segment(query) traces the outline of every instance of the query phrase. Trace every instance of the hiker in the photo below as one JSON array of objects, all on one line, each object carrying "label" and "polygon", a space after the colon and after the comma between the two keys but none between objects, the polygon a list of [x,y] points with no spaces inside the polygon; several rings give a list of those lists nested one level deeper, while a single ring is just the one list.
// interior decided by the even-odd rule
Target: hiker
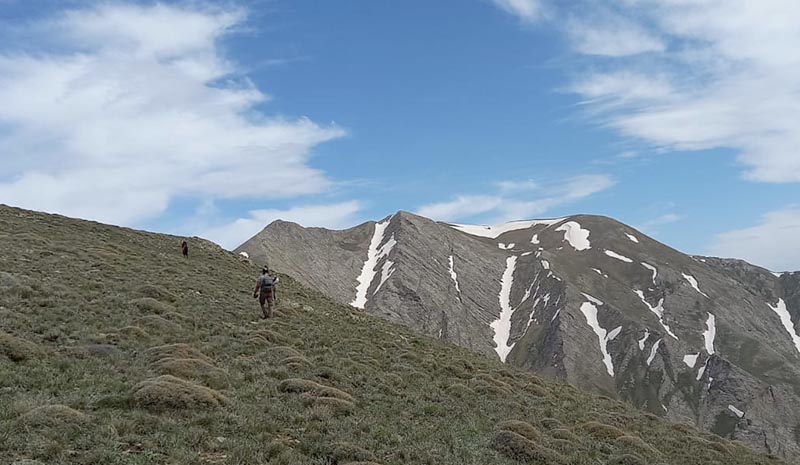
[{"label": "hiker", "polygon": [[263,267],[261,276],[258,278],[256,287],[253,294],[254,298],[258,297],[262,311],[263,319],[272,318],[273,316],[273,308],[275,292],[275,286],[279,280],[276,276],[273,275],[267,267]]},{"label": "hiker", "polygon": [[187,241],[184,240],[181,244],[181,248],[182,254],[184,258],[188,258],[188,256],[189,250]]}]

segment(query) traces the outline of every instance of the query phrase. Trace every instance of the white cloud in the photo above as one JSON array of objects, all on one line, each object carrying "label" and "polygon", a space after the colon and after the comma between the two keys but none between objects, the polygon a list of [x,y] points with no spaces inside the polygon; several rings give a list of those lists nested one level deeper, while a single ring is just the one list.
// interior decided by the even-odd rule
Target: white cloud
[{"label": "white cloud", "polygon": [[492,211],[501,206],[504,201],[502,197],[496,196],[466,195],[461,195],[450,201],[434,203],[424,205],[417,210],[418,214],[425,217],[441,221],[449,221],[461,218],[468,217]]},{"label": "white cloud", "polygon": [[774,271],[797,271],[800,264],[800,207],[789,207],[785,209],[770,212],[764,215],[758,225],[748,228],[730,231],[717,235],[709,248],[709,254],[718,256],[742,258],[747,261],[767,268]]},{"label": "white cloud", "polygon": [[541,0],[492,0],[497,6],[507,12],[516,16],[525,21],[532,21],[541,17],[543,13],[543,8]]},{"label": "white cloud", "polygon": [[532,180],[517,181],[513,180],[507,180],[496,183],[497,188],[502,192],[517,192],[534,191],[539,189],[539,184]]},{"label": "white cloud", "polygon": [[582,54],[615,57],[629,56],[649,52],[663,52],[666,48],[666,44],[658,37],[632,21],[618,15],[607,14],[598,18],[595,14],[590,18],[580,19],[574,18],[567,23],[566,30],[575,50]]},{"label": "white cloud", "polygon": [[658,235],[658,227],[662,226],[680,221],[683,217],[675,213],[666,213],[646,221],[636,228],[651,235]]},{"label": "white cloud", "polygon": [[242,11],[198,6],[131,5],[101,2],[95,7],[70,11],[29,28],[52,41],[33,54],[0,46],[0,158],[0,202],[119,224],[133,225],[162,214],[176,197],[259,198],[288,197],[323,192],[332,182],[321,172],[308,165],[309,154],[317,144],[342,136],[345,131],[335,126],[321,126],[305,118],[267,117],[255,108],[269,99],[252,82],[236,74],[236,68],[217,42],[245,19]]},{"label": "white cloud", "polygon": [[277,209],[266,209],[250,211],[247,217],[241,218],[224,225],[207,228],[200,235],[213,241],[230,250],[234,249],[259,232],[266,226],[276,220],[294,222],[306,227],[323,227],[331,229],[340,229],[349,227],[357,222],[357,215],[362,208],[357,200],[333,204],[296,206],[285,210]]},{"label": "white cloud", "polygon": [[481,216],[487,223],[498,223],[512,220],[527,219],[546,213],[552,208],[585,198],[612,187],[616,182],[606,175],[584,175],[570,178],[558,184],[552,183],[542,187],[543,194],[533,199],[523,198],[519,196],[527,190],[503,190],[503,182],[495,184],[501,192],[496,195],[461,195],[450,201],[440,202],[423,205],[416,211],[420,215],[441,221],[455,221]]},{"label": "white cloud", "polygon": [[[800,182],[800,158],[797,154],[800,137],[795,125],[800,119],[800,60],[796,52],[800,46],[800,21],[795,13],[797,6],[795,0],[708,0],[702,1],[672,0],[666,1],[642,0],[620,3],[616,6],[634,23],[632,28],[658,38],[661,44],[647,40],[634,42],[651,53],[619,60],[591,61],[591,70],[578,79],[572,90],[587,100],[588,108],[601,114],[603,123],[627,136],[667,150],[695,150],[725,148],[736,151],[749,179],[767,182]],[[618,56],[617,37],[624,37],[615,21],[601,18],[577,34],[590,37],[586,42],[577,41],[577,52]],[[582,24],[588,24],[590,18],[581,17]]]}]

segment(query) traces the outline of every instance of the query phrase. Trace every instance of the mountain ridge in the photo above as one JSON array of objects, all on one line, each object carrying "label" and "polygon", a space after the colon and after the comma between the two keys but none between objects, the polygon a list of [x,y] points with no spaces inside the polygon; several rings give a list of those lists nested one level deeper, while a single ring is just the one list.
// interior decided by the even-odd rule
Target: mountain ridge
[{"label": "mountain ridge", "polygon": [[[787,455],[800,452],[797,436],[800,412],[787,412],[781,406],[800,402],[800,364],[790,336],[798,331],[800,306],[794,290],[800,274],[791,273],[780,276],[751,265],[736,265],[724,259],[688,256],[612,218],[596,215],[575,215],[556,219],[519,221],[493,227],[439,223],[408,212],[399,212],[376,222],[368,222],[348,231],[313,230],[318,240],[308,241],[303,227],[294,225],[290,233],[269,227],[238,249],[281,270],[290,270],[308,285],[323,290],[343,303],[353,303],[360,277],[369,279],[362,303],[367,312],[402,323],[422,332],[546,375],[628,401],[651,412],[677,419],[688,418],[706,429],[743,439],[762,450]],[[772,403],[764,401],[761,392],[777,392]],[[317,264],[333,264],[322,270]]]}]

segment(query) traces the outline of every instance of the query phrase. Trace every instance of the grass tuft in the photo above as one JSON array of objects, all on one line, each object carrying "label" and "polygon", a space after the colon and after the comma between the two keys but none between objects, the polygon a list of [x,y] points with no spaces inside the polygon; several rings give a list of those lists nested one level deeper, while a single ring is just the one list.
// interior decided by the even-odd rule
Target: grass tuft
[{"label": "grass tuft", "polygon": [[37,356],[40,352],[39,347],[35,344],[26,340],[18,338],[7,333],[0,331],[0,354],[15,362],[21,362]]},{"label": "grass tuft", "polygon": [[496,433],[492,440],[491,446],[499,452],[507,456],[516,460],[537,465],[562,465],[567,463],[562,455],[557,452],[536,443],[515,432],[507,431],[501,431]]},{"label": "grass tuft", "polygon": [[192,358],[163,358],[152,364],[153,369],[160,374],[172,375],[179,378],[198,380],[210,387],[214,389],[223,389],[228,386],[229,382],[227,373],[205,360]]},{"label": "grass tuft", "polygon": [[323,385],[307,379],[292,378],[282,381],[279,385],[279,391],[289,393],[302,393],[311,394],[317,397],[331,397],[351,402],[355,399],[349,394],[339,389]]},{"label": "grass tuft", "polygon": [[626,435],[623,431],[613,426],[595,421],[590,421],[580,425],[580,428],[594,438],[600,440],[613,440]]},{"label": "grass tuft", "polygon": [[514,432],[532,441],[537,441],[541,438],[542,434],[537,428],[527,422],[516,420],[509,420],[499,423],[496,427],[497,430],[502,431],[509,431]]},{"label": "grass tuft", "polygon": [[87,421],[87,415],[79,411],[64,405],[57,405],[52,405],[40,406],[20,416],[19,421],[22,424],[29,427],[40,427],[44,426],[55,427],[71,424],[80,424]]},{"label": "grass tuft", "polygon": [[164,375],[146,380],[134,386],[133,399],[135,405],[146,408],[158,410],[165,409],[185,409],[218,407],[227,403],[227,399],[215,390],[169,375]]}]

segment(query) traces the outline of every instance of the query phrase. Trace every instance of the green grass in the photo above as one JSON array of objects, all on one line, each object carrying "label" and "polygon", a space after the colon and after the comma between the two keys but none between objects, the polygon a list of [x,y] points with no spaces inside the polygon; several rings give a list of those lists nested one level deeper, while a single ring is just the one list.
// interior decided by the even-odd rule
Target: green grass
[{"label": "green grass", "polygon": [[613,464],[728,465],[779,464],[779,460],[756,454],[738,444],[645,414],[626,404],[580,392],[572,386],[554,383],[342,306],[282,276],[278,317],[263,322],[251,292],[259,268],[203,240],[190,240],[191,259],[180,257],[180,239],[0,207],[0,463],[33,459],[45,464],[314,464],[377,463],[385,465],[540,464],[605,465]]}]

